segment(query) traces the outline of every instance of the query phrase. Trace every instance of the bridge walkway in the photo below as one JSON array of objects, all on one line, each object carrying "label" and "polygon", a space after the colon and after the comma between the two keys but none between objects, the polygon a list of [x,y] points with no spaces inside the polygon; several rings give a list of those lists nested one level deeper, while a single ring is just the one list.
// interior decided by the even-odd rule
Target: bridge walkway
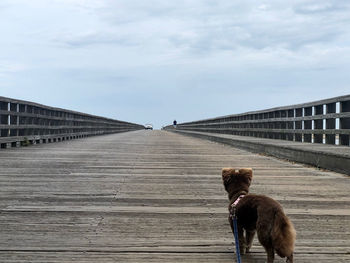
[{"label": "bridge walkway", "polygon": [[[297,237],[295,262],[350,262],[350,177],[252,153],[221,144],[163,131],[137,131],[27,147],[0,150],[0,262],[103,262],[235,262],[232,243],[233,239],[227,219],[227,197],[221,182],[221,167],[251,167],[255,170],[251,191],[271,196],[281,202],[296,227]],[[265,253],[256,239],[251,254],[243,257],[243,263],[265,262]],[[275,262],[285,262],[277,257]]]}]

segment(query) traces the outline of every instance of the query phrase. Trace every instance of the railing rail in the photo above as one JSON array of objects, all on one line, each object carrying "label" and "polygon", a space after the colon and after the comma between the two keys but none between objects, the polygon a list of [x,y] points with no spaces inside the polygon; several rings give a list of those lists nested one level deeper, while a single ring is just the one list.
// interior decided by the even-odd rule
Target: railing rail
[{"label": "railing rail", "polygon": [[22,143],[41,143],[61,141],[89,136],[130,131],[135,130],[144,129],[143,125],[91,115],[74,111],[47,106],[32,102],[3,97],[0,97],[0,142],[1,148],[13,147],[18,146]]},{"label": "railing rail", "polygon": [[178,124],[176,127],[169,125],[164,129],[172,129],[227,134],[285,140],[302,142],[332,144],[336,144],[349,146],[350,142],[349,138],[350,134],[350,95],[347,95],[318,101],[263,110],[225,116]]}]

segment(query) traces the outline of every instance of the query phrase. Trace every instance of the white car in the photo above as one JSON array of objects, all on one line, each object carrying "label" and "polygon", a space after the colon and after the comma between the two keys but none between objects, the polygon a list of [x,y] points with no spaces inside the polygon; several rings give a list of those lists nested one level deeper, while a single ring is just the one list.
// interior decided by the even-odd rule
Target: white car
[{"label": "white car", "polygon": [[153,130],[153,125],[151,124],[146,124],[145,127],[146,130]]}]

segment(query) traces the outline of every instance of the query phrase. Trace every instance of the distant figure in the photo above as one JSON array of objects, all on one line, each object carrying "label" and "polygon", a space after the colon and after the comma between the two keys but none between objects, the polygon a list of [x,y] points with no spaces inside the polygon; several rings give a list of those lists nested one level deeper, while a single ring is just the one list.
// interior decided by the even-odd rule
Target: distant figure
[{"label": "distant figure", "polygon": [[174,120],[173,123],[174,128],[176,128],[177,122],[178,121]]}]

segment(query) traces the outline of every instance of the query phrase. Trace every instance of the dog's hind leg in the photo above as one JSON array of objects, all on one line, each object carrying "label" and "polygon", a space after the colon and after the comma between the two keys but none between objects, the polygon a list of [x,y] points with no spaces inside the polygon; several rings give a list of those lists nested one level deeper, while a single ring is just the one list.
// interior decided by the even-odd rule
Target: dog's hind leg
[{"label": "dog's hind leg", "polygon": [[246,229],[246,245],[247,245],[246,249],[246,253],[249,253],[252,246],[252,244],[254,237],[256,231],[255,230],[251,231],[247,231]]}]

